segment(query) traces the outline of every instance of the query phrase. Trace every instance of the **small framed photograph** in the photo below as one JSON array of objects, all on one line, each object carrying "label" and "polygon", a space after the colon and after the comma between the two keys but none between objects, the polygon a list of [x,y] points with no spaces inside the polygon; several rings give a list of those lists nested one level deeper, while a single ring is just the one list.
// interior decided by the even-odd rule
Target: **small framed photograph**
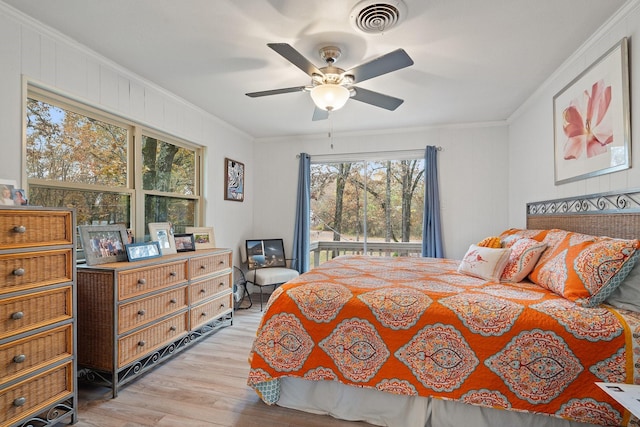
[{"label": "small framed photograph", "polygon": [[0,205],[4,205],[15,206],[16,204],[13,198],[13,193],[16,187],[16,181],[0,179]]},{"label": "small framed photograph", "polygon": [[148,223],[151,241],[157,241],[160,247],[162,255],[173,254],[177,253],[176,249],[172,224],[168,222],[164,222],[160,223]]},{"label": "small framed photograph", "polygon": [[176,248],[177,252],[181,252],[194,251],[196,250],[194,235],[190,233],[185,233],[181,234],[175,234],[174,236]]},{"label": "small framed photograph", "polygon": [[126,261],[127,257],[125,249],[125,245],[128,240],[127,233],[125,226],[121,224],[116,224],[112,225],[96,226],[82,225],[78,226],[82,247],[84,250],[86,265],[94,265],[113,262]]},{"label": "small framed photograph", "polygon": [[159,243],[156,241],[147,242],[129,244],[125,245],[127,257],[130,262],[143,260],[161,257],[161,249]]},{"label": "small framed photograph", "polygon": [[196,250],[202,249],[215,248],[215,240],[214,231],[212,227],[185,227],[185,232],[189,234],[193,234],[195,243]]},{"label": "small framed photograph", "polygon": [[26,195],[26,191],[23,189],[13,189],[12,192],[12,198],[16,206],[23,206],[28,205],[28,200]]}]

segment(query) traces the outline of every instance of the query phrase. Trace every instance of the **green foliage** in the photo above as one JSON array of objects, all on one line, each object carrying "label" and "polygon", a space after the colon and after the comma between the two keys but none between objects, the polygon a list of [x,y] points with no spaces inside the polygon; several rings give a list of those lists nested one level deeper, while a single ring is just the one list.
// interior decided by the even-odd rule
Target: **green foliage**
[{"label": "green foliage", "polygon": [[316,230],[330,230],[334,232],[334,240],[362,240],[364,229],[365,196],[366,198],[367,232],[369,240],[400,241],[407,242],[421,239],[423,210],[424,206],[424,161],[420,160],[412,160],[348,163],[334,163],[311,165],[311,194],[312,228]]}]

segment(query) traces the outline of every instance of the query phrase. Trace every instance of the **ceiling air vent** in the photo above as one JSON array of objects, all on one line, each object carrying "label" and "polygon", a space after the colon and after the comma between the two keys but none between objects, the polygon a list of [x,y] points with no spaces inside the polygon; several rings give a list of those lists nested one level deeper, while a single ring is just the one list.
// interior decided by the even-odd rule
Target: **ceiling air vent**
[{"label": "ceiling air vent", "polygon": [[351,23],[354,28],[365,33],[372,34],[377,34],[389,30],[397,25],[406,15],[406,7],[402,0],[363,0],[356,4],[352,10],[350,16]]}]

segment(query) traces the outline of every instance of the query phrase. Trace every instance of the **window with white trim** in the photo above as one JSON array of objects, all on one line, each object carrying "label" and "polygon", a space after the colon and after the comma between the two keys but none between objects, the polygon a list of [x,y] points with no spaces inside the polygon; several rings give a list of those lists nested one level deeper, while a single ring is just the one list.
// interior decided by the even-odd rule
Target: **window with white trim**
[{"label": "window with white trim", "polygon": [[185,226],[197,226],[202,213],[201,187],[203,147],[179,139],[38,88],[29,86],[26,109],[26,160],[27,192],[30,204],[54,207],[72,207],[76,209],[78,225],[107,225],[120,223],[134,230],[136,237],[148,239],[148,222],[172,222],[175,232],[183,232]]}]

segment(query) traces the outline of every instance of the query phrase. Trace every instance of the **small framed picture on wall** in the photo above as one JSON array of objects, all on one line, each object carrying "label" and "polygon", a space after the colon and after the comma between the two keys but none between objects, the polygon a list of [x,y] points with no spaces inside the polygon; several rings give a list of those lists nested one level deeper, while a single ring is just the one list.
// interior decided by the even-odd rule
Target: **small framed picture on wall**
[{"label": "small framed picture on wall", "polygon": [[245,167],[243,163],[227,158],[225,158],[225,169],[224,192],[224,199],[226,200],[243,202],[244,198],[244,187]]}]

